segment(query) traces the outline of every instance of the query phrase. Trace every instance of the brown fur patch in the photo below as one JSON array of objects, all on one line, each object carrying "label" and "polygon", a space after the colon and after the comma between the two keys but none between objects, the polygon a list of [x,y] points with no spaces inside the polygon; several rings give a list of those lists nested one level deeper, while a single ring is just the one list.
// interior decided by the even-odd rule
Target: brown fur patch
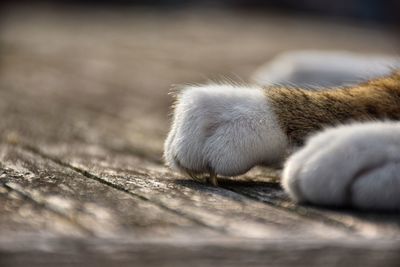
[{"label": "brown fur patch", "polygon": [[295,88],[269,88],[266,92],[267,96],[270,100],[277,115],[282,128],[285,131],[293,145],[300,145],[309,134],[319,130],[324,127],[331,126],[353,121],[386,120],[384,119],[396,120],[400,120],[400,71],[396,71],[391,76],[370,81],[353,87],[332,89],[323,91],[313,91]]}]

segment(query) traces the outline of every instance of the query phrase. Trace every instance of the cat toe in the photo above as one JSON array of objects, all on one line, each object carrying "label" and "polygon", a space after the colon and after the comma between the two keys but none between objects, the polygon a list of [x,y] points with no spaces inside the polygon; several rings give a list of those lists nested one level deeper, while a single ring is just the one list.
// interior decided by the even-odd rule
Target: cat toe
[{"label": "cat toe", "polygon": [[352,206],[362,209],[381,210],[400,210],[400,196],[399,192],[400,184],[400,162],[390,161],[382,164],[371,169],[367,169],[354,178],[352,186],[349,190],[348,201]]}]

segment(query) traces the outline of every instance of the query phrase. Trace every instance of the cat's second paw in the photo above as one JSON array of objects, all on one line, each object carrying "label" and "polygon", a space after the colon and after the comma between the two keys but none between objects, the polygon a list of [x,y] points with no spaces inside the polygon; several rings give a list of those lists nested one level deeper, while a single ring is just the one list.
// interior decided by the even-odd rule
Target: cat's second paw
[{"label": "cat's second paw", "polygon": [[209,86],[189,87],[183,90],[177,97],[171,129],[165,143],[164,157],[168,165],[173,168],[189,174],[197,174],[212,173],[227,176],[233,176],[242,174],[257,164],[274,163],[282,159],[287,143],[286,137],[280,128],[270,105],[262,89],[258,88],[245,88],[228,85],[207,85]]},{"label": "cat's second paw", "polygon": [[292,155],[287,161],[284,168],[282,184],[291,197],[300,202],[307,202],[320,205],[343,206],[351,206],[363,209],[386,210],[400,210],[400,196],[399,192],[400,184],[400,123],[368,123],[345,126],[327,130],[311,138],[303,149]]}]

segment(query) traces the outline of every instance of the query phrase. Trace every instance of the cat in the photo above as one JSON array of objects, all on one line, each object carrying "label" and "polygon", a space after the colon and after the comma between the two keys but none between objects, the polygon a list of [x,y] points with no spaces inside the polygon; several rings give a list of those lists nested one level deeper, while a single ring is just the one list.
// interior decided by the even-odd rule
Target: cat
[{"label": "cat", "polygon": [[[207,174],[206,180],[212,184],[217,186],[217,175],[226,176],[234,176],[241,175],[257,165],[280,166],[283,162],[282,186],[292,199],[300,203],[307,203],[340,207],[350,207],[371,210],[400,210],[400,70],[393,69],[391,74],[355,84],[355,80],[348,82],[352,85],[340,86],[345,81],[339,78],[334,86],[322,89],[318,86],[306,89],[289,85],[252,85],[212,84],[200,86],[186,86],[176,97],[172,126],[164,145],[164,157],[168,166],[194,178]],[[375,76],[383,75],[386,70],[375,71]],[[335,71],[330,70],[331,75],[335,77]]]}]

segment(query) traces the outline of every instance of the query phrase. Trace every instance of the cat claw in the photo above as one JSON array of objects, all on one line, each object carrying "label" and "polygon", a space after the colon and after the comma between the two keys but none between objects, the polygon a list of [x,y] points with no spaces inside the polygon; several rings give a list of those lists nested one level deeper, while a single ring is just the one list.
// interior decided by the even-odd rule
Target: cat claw
[{"label": "cat claw", "polygon": [[204,183],[208,183],[214,186],[218,186],[217,177],[217,175],[211,171],[208,177],[199,177],[195,174],[189,171],[186,171],[189,176],[194,180],[198,182]]},{"label": "cat claw", "polygon": [[199,182],[203,183],[204,181],[204,179],[200,178],[193,173],[189,171],[187,171],[187,174],[194,180],[198,182]]},{"label": "cat claw", "polygon": [[218,186],[217,176],[214,172],[210,172],[209,176],[206,179],[206,181],[214,186]]}]

